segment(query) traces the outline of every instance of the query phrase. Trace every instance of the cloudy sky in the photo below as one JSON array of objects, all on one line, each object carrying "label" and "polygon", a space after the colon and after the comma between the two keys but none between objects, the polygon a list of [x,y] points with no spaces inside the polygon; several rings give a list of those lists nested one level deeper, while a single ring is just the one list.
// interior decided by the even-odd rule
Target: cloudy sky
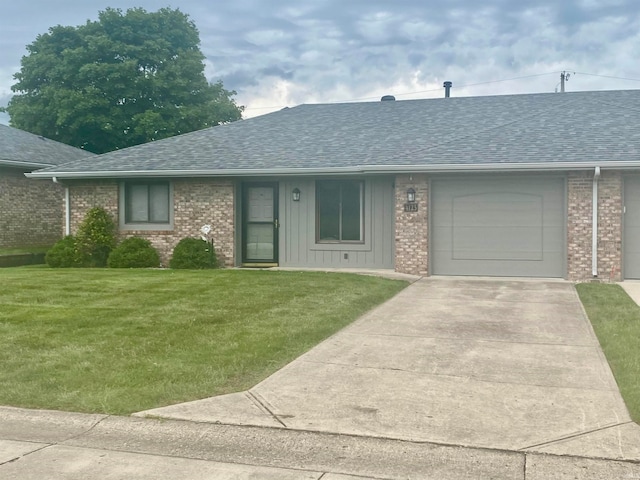
[{"label": "cloudy sky", "polygon": [[[561,70],[571,73],[566,90],[640,89],[640,3],[636,0],[235,0],[228,1],[190,0],[157,1],[153,0],[26,0],[4,2],[0,9],[0,106],[6,105],[12,93],[10,89],[27,44],[54,25],[78,25],[97,18],[98,12],[108,7],[121,8],[142,7],[151,12],[163,7],[179,8],[190,16],[200,30],[202,52],[206,55],[206,74],[211,81],[222,79],[226,88],[238,91],[237,102],[246,107],[245,118],[304,103],[378,100],[383,94],[393,94],[399,99],[443,97],[442,82],[453,81],[452,96],[470,96],[515,93],[553,92],[558,87]],[[6,114],[0,121],[7,124]]]}]

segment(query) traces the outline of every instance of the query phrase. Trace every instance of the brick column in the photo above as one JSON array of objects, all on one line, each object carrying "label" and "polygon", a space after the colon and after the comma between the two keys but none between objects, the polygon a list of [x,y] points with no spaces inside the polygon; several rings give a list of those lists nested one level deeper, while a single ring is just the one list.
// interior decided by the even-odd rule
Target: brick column
[{"label": "brick column", "polygon": [[593,172],[569,172],[568,176],[567,201],[567,275],[569,280],[580,281],[591,279],[592,221],[592,186]]},{"label": "brick column", "polygon": [[[395,181],[395,268],[397,272],[423,276],[428,274],[428,198],[429,192],[427,175],[397,175]],[[416,191],[417,212],[404,212],[404,205],[407,200],[406,193],[408,188],[412,188]]]},{"label": "brick column", "polygon": [[[568,279],[574,281],[586,281],[594,279],[592,272],[592,220],[593,208],[592,204],[594,171],[583,172],[569,172],[568,178],[567,256],[568,266]],[[598,280],[617,281],[621,279],[622,252],[622,211],[623,207],[622,192],[622,174],[618,172],[605,170],[601,174],[598,184],[598,237],[597,241],[598,265]]]},{"label": "brick column", "polygon": [[603,171],[599,180],[598,195],[599,208],[598,213],[598,279],[615,282],[621,280],[622,258],[622,233],[623,211],[623,191],[622,187],[623,181],[621,171]]}]

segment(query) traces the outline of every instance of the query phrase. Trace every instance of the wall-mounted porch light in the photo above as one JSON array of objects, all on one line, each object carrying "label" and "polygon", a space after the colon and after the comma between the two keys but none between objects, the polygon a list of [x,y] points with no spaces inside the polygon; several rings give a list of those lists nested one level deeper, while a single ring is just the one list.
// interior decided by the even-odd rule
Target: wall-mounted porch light
[{"label": "wall-mounted porch light", "polygon": [[301,191],[298,188],[294,188],[292,192],[292,200],[295,202],[301,201],[300,200]]},{"label": "wall-mounted porch light", "polygon": [[414,189],[413,188],[409,188],[407,191],[407,202],[410,203],[414,203],[416,199],[416,193]]}]

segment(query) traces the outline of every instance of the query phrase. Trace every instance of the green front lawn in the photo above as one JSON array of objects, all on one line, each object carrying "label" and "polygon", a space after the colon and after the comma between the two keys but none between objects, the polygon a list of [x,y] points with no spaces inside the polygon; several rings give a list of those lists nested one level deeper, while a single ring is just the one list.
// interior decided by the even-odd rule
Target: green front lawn
[{"label": "green front lawn", "polygon": [[247,389],[405,287],[406,282],[356,275],[315,272],[282,272],[225,270],[205,271],[9,268],[0,271],[0,405],[120,414]]},{"label": "green front lawn", "polygon": [[613,372],[628,409],[634,421],[640,422],[640,308],[628,296],[619,285],[590,283],[576,285],[578,293]]},{"label": "green front lawn", "polygon": [[30,254],[41,253],[45,253],[51,248],[50,244],[49,246],[40,246],[22,247],[0,248],[0,256],[5,255]]}]

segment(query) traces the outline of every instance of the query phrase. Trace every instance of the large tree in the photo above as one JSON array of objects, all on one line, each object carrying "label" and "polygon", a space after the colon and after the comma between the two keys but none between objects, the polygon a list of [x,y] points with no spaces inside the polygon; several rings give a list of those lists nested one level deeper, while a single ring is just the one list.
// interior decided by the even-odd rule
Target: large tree
[{"label": "large tree", "polygon": [[11,88],[15,92],[6,109],[12,126],[96,153],[101,153],[241,119],[242,108],[232,98],[236,92],[226,90],[221,81],[210,85],[204,74],[204,57],[199,47],[199,32],[188,16],[177,9],[164,8],[156,12],[148,12],[141,8],[128,9],[125,14],[121,10],[109,8],[99,13],[99,19],[77,27],[55,26],[27,46],[28,54],[22,58],[21,69],[14,77],[18,82]]}]

